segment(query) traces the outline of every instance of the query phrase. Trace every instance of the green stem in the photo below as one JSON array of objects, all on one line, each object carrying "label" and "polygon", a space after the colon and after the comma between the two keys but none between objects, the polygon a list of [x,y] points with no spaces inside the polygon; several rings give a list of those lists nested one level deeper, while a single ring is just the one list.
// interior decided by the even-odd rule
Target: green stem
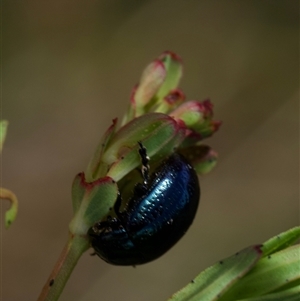
[{"label": "green stem", "polygon": [[85,237],[69,234],[69,238],[67,243],[63,250],[48,279],[44,286],[40,295],[37,301],[54,301],[58,300],[77,262],[81,256],[89,247],[89,243]]}]

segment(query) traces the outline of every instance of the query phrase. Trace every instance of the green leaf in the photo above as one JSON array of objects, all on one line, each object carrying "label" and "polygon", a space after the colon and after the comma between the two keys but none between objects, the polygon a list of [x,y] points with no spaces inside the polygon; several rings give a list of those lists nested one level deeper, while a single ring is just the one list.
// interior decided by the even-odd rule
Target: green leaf
[{"label": "green leaf", "polygon": [[280,234],[275,236],[264,243],[262,249],[263,253],[263,257],[273,253],[290,246],[296,242],[300,237],[300,226],[298,226],[284,232]]},{"label": "green leaf", "polygon": [[136,167],[140,164],[140,157],[138,151],[138,141],[141,141],[147,149],[147,154],[153,160],[157,160],[156,154],[159,153],[159,157],[167,156],[173,152],[176,147],[183,141],[185,133],[185,129],[180,126],[174,119],[167,115],[159,113],[149,113],[133,120],[119,130],[110,141],[108,146],[100,159],[109,169],[106,174],[116,181],[118,181]]},{"label": "green leaf", "polygon": [[259,247],[247,248],[242,252],[243,256],[236,258],[233,256],[224,261],[209,268],[199,274],[199,276],[188,285],[170,298],[169,301],[211,301],[213,300],[224,301],[293,301],[300,300],[300,245],[290,246],[300,238],[300,227],[295,227],[272,238]]},{"label": "green leaf", "polygon": [[[10,208],[6,211],[5,216],[5,228],[9,228],[12,223],[16,218],[18,210],[18,200],[15,194],[10,190],[3,188],[0,187],[0,200],[8,200],[11,204]],[[5,120],[1,120],[0,123],[0,155],[6,138],[8,123],[9,122]]]},{"label": "green leaf", "polygon": [[98,221],[103,219],[109,212],[115,203],[117,199],[118,195],[118,188],[116,183],[109,177],[105,177],[105,178],[95,181],[95,185],[89,190],[88,195],[88,205],[84,215],[84,219],[91,225]]},{"label": "green leaf", "polygon": [[86,194],[86,189],[85,185],[82,185],[82,173],[79,173],[75,178],[72,184],[72,190],[71,192],[72,198],[73,212],[76,213],[80,207],[81,203],[84,198],[85,192]]},{"label": "green leaf", "polygon": [[117,124],[117,119],[114,119],[112,125],[110,126],[102,137],[92,158],[90,161],[86,170],[85,176],[87,181],[91,182],[97,179],[106,175],[106,172],[108,168],[106,164],[103,163],[105,162],[101,162],[101,158],[109,142],[115,133]]},{"label": "green leaf", "polygon": [[72,192],[74,212],[76,212],[69,226],[71,233],[84,236],[92,225],[101,220],[110,212],[118,196],[118,188],[116,182],[108,177],[101,178],[93,182],[85,182],[84,173],[80,173],[74,180]]},{"label": "green leaf", "polygon": [[238,301],[299,301],[300,299],[300,286],[298,286],[290,289],[288,289],[282,292],[277,293],[273,293],[262,296],[251,298],[243,299]]},{"label": "green leaf", "polygon": [[221,261],[205,270],[201,273],[189,284],[184,288],[170,298],[169,301],[209,301],[220,300],[220,298],[231,286],[251,269],[261,257],[262,253],[259,246],[254,246],[247,248],[226,259]]},{"label": "green leaf", "polygon": [[8,121],[4,120],[1,120],[0,123],[0,153],[1,153],[3,146],[6,136],[8,124]]},{"label": "green leaf", "polygon": [[11,191],[7,189],[3,188],[0,187],[0,199],[2,200],[6,200],[10,201],[11,205],[9,209],[6,211],[5,216],[5,227],[8,229],[12,223],[16,218],[18,210],[18,200],[15,194]]},{"label": "green leaf", "polygon": [[228,291],[221,300],[223,301],[238,300],[245,298],[256,297],[269,293],[283,289],[286,285],[295,283],[295,285],[300,278],[300,267],[299,263],[300,255],[300,245],[295,245],[263,258],[255,266],[248,274],[237,282],[235,286]]}]

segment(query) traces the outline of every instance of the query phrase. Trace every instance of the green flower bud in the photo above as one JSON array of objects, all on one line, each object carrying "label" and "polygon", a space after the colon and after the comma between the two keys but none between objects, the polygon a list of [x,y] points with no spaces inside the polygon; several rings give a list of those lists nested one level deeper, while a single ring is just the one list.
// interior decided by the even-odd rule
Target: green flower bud
[{"label": "green flower bud", "polygon": [[145,113],[146,107],[150,101],[159,89],[163,83],[166,77],[166,70],[164,64],[160,60],[156,60],[150,64],[144,71],[141,78],[140,82],[135,91],[133,100],[136,108],[136,116],[140,116],[141,114]]},{"label": "green flower bud", "polygon": [[195,145],[190,147],[182,149],[180,151],[191,163],[196,171],[199,175],[203,175],[208,173],[214,168],[217,163],[218,155],[216,151],[215,151],[210,147],[206,145]]},{"label": "green flower bud", "polygon": [[189,101],[184,103],[170,113],[171,116],[184,122],[186,128],[190,130],[188,137],[189,144],[193,144],[199,141],[212,135],[220,128],[221,122],[212,120],[213,114],[213,105],[210,100],[206,100],[202,102],[198,101]]},{"label": "green flower bud", "polygon": [[185,96],[183,92],[179,89],[175,89],[175,90],[170,91],[168,95],[167,95],[161,100],[156,109],[157,112],[165,113],[166,114],[178,107],[185,99]]},{"label": "green flower bud", "polygon": [[162,63],[164,66],[166,70],[166,76],[165,80],[161,86],[160,87],[156,95],[157,101],[158,102],[162,101],[166,96],[170,94],[171,91],[175,90],[178,86],[179,83],[182,76],[182,59],[176,54],[170,51],[166,51],[158,58]]},{"label": "green flower bud", "polygon": [[[160,107],[166,97],[171,94],[176,90],[182,74],[182,62],[180,57],[172,52],[169,51],[165,52],[155,60],[147,66],[143,73],[139,83],[133,90],[131,96],[129,109],[126,115],[124,116],[122,124],[123,125],[134,118],[146,113],[155,112],[169,113],[164,107]],[[170,109],[174,109],[172,105]]]}]

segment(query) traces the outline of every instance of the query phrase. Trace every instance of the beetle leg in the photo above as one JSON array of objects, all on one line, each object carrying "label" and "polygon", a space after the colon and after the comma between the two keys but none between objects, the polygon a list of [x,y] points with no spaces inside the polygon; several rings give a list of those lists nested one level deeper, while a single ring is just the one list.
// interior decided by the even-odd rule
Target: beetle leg
[{"label": "beetle leg", "polygon": [[119,225],[119,223],[118,219],[114,217],[108,216],[107,220],[101,221],[94,224],[89,230],[88,234],[92,237],[96,237],[100,235],[102,231],[112,227],[115,225]]}]

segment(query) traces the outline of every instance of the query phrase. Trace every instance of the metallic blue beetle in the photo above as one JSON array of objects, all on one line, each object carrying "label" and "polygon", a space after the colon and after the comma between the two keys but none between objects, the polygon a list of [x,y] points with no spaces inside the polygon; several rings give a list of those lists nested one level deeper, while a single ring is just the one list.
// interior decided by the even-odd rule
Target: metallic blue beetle
[{"label": "metallic blue beetle", "polygon": [[173,153],[168,159],[162,162],[149,178],[149,171],[148,158],[145,147],[139,142],[140,147],[139,151],[142,161],[142,166],[143,184],[139,183],[135,187],[133,195],[128,201],[124,210],[120,212],[121,202],[121,197],[118,198],[114,206],[115,217],[109,217],[105,220],[97,223],[89,229],[88,234],[90,238],[91,244],[98,256],[110,264],[119,265],[136,265],[146,263],[159,257],[167,251],[185,234],[192,222],[196,213],[200,196],[200,190],[198,178],[196,172],[183,156],[177,153]]}]

